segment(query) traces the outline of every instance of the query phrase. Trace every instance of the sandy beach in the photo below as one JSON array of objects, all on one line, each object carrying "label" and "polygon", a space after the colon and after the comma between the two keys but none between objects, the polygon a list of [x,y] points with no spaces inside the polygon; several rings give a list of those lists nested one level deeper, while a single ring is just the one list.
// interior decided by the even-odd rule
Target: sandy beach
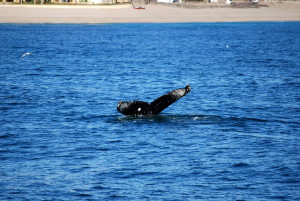
[{"label": "sandy beach", "polygon": [[289,2],[272,2],[268,7],[252,8],[244,8],[240,9],[234,8],[206,8],[196,9],[180,8],[162,5],[153,5],[155,4],[146,5],[146,9],[133,9],[131,4],[123,4],[107,6],[93,5],[4,5],[0,5],[0,23],[162,23],[185,22],[234,22],[257,21],[300,21],[300,1],[291,1]]}]

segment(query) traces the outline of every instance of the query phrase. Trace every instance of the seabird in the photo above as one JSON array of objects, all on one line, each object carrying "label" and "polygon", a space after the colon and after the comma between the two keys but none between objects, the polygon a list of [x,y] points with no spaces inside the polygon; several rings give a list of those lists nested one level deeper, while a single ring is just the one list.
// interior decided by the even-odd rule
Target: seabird
[{"label": "seabird", "polygon": [[29,55],[33,55],[31,54],[33,53],[27,52],[25,53],[20,57],[23,58]]}]

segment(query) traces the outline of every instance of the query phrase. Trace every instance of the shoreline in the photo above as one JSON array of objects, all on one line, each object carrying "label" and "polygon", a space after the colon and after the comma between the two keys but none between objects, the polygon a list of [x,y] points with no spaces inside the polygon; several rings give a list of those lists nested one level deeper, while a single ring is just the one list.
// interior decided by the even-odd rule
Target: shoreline
[{"label": "shoreline", "polygon": [[227,7],[221,8],[180,8],[173,6],[150,4],[146,5],[146,9],[133,9],[132,4],[102,5],[31,5],[14,5],[0,4],[0,23],[50,23],[57,24],[61,23],[84,24],[130,23],[157,23],[212,22],[238,22],[289,21],[300,21],[300,1],[289,1],[287,2],[276,2],[270,3],[268,7],[252,8],[231,8]]}]

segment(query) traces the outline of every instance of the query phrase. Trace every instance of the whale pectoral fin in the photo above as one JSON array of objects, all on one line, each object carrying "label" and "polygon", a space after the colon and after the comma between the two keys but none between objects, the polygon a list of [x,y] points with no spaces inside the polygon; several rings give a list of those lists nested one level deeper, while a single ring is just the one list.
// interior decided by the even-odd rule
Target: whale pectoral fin
[{"label": "whale pectoral fin", "polygon": [[150,113],[153,115],[158,114],[168,107],[169,106],[190,92],[190,86],[188,85],[184,88],[182,88],[174,90],[154,100],[150,105]]},{"label": "whale pectoral fin", "polygon": [[148,109],[150,108],[149,103],[141,101],[134,101],[122,102],[122,101],[118,104],[117,109],[118,111],[123,114],[129,116],[144,116],[148,115],[150,110]]}]

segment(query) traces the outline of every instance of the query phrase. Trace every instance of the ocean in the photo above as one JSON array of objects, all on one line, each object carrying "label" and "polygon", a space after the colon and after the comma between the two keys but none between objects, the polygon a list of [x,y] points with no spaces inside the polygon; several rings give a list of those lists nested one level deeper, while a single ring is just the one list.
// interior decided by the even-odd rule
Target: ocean
[{"label": "ocean", "polygon": [[[250,22],[246,23],[102,24],[0,24],[0,201],[68,200],[163,200],[167,201],[206,200],[284,200],[295,201],[300,199],[300,22]],[[163,111],[160,115],[152,117],[127,117],[117,112],[116,108],[119,101],[139,100],[149,102],[174,89],[185,87],[188,83],[191,87],[191,92]],[[22,57],[27,52],[31,53]]]}]

